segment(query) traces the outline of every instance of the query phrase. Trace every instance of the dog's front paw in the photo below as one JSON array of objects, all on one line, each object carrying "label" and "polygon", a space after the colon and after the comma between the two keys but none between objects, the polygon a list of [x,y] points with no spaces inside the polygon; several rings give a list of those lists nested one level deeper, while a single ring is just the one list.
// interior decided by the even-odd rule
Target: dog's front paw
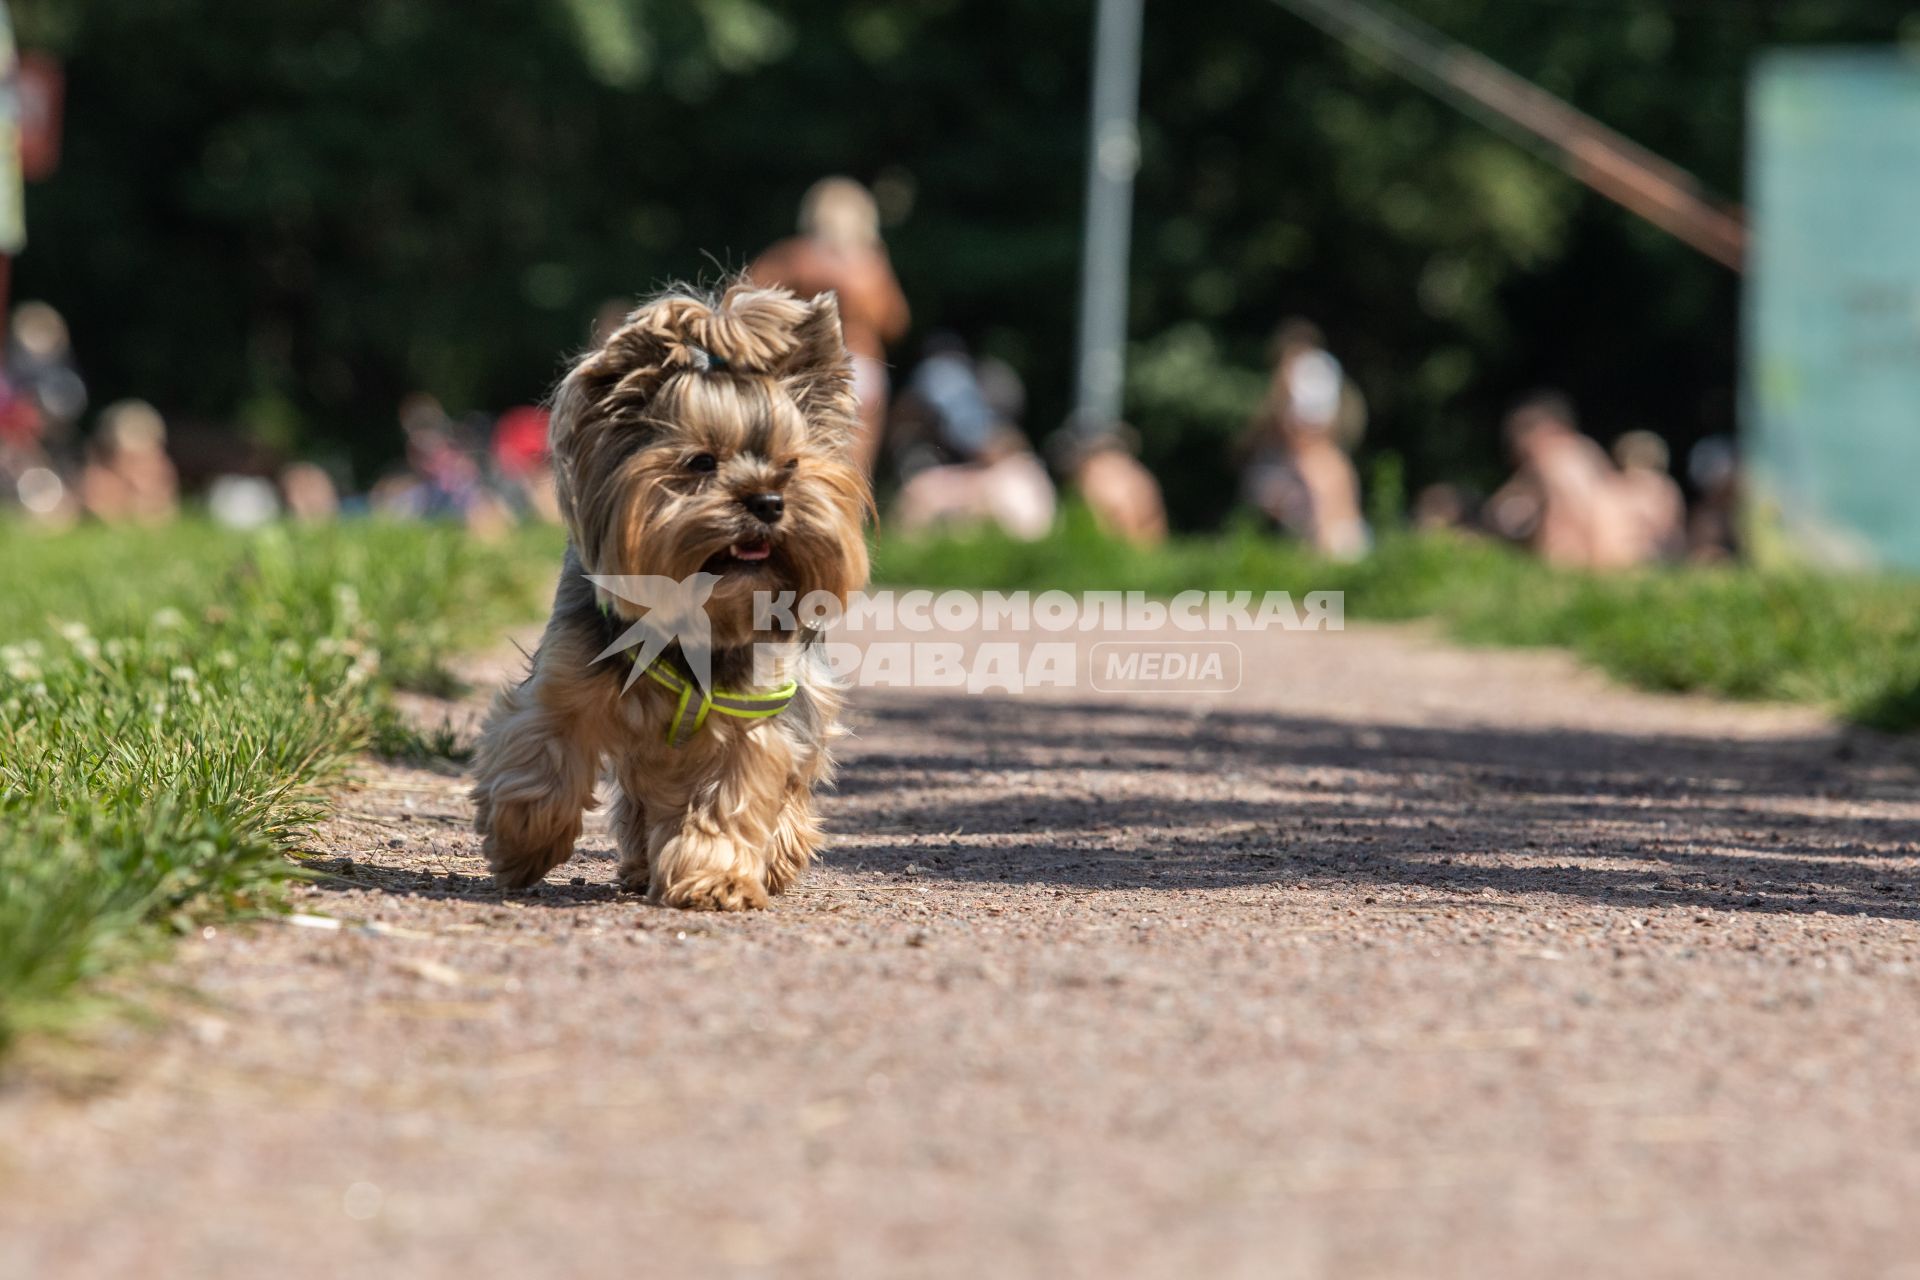
[{"label": "dog's front paw", "polygon": [[581,827],[579,815],[571,809],[489,801],[482,809],[475,823],[483,836],[482,851],[498,887],[506,891],[522,891],[540,883],[550,871],[570,859]]},{"label": "dog's front paw", "polygon": [[734,870],[713,870],[693,873],[662,886],[653,894],[653,901],[660,905],[693,910],[738,911],[764,908],[768,902],[767,890],[759,878]]}]

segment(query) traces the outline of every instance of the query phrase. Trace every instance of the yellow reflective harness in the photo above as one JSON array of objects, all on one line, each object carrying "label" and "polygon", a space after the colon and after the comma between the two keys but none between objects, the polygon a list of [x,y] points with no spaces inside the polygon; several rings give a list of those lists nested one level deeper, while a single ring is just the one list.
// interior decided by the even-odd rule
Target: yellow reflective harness
[{"label": "yellow reflective harness", "polygon": [[710,712],[747,720],[771,718],[786,709],[797,693],[797,682],[790,682],[778,689],[763,693],[744,693],[699,689],[695,683],[672,668],[663,657],[654,660],[644,669],[647,676],[679,697],[666,736],[667,743],[675,748],[684,746],[704,725]]},{"label": "yellow reflective harness", "polygon": [[[644,674],[677,696],[677,703],[666,734],[668,744],[676,748],[685,746],[705,724],[710,712],[745,720],[769,719],[785,710],[797,694],[797,680],[765,693],[745,693],[700,689],[695,682],[678,672],[662,654],[649,663]],[[637,662],[638,651],[628,648],[623,655],[630,664]],[[612,609],[602,603],[601,612],[611,620],[617,618]]]}]

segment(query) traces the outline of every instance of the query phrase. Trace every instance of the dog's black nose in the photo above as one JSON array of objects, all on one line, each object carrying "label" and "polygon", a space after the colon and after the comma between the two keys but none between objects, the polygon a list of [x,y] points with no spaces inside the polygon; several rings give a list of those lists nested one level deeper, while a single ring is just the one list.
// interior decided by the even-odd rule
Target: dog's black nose
[{"label": "dog's black nose", "polygon": [[743,496],[740,501],[753,515],[762,521],[770,524],[779,521],[784,511],[784,496],[777,492],[759,492]]}]

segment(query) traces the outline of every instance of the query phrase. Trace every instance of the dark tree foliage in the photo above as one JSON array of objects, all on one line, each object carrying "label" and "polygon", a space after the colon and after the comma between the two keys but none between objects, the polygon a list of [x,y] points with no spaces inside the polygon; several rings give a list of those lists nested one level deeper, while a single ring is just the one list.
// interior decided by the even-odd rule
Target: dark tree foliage
[{"label": "dark tree foliage", "polygon": [[[18,266],[18,292],[62,306],[96,389],[305,448],[346,448],[365,473],[397,451],[393,406],[410,389],[432,390],[458,412],[539,398],[602,299],[735,267],[789,228],[798,194],[818,175],[844,171],[877,184],[920,333],[947,327],[1012,360],[1029,380],[1036,436],[1065,413],[1070,377],[1091,5],[1045,0],[279,0],[15,0],[23,43],[62,53],[70,76],[65,165],[29,195],[31,247]],[[1374,406],[1369,448],[1401,453],[1414,480],[1492,476],[1498,411],[1517,392],[1548,382],[1572,391],[1599,435],[1650,425],[1680,444],[1732,424],[1738,279],[1586,193],[1540,161],[1262,0],[1196,5],[1148,4],[1128,406],[1187,523],[1215,520],[1227,506],[1227,445],[1259,391],[1265,339],[1280,318],[1317,318]],[[1900,0],[1409,0],[1408,11],[1527,75],[1737,198],[1742,177],[1744,84],[1757,49],[1778,43],[1894,40],[1908,11]]]}]

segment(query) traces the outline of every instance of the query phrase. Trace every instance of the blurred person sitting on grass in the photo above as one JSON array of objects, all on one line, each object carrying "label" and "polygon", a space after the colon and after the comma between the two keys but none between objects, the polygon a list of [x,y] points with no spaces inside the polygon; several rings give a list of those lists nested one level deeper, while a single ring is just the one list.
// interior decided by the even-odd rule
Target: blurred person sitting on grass
[{"label": "blurred person sitting on grass", "polygon": [[117,401],[101,412],[79,480],[80,501],[88,514],[106,523],[164,524],[172,520],[178,512],[178,476],[166,449],[167,431],[164,419],[152,405],[138,399]]},{"label": "blurred person sitting on grass", "polygon": [[1244,497],[1277,524],[1307,541],[1317,552],[1337,560],[1354,560],[1366,554],[1372,539],[1362,513],[1358,475],[1349,456],[1365,432],[1366,403],[1325,346],[1324,336],[1312,322],[1296,318],[1284,322],[1272,343],[1272,373],[1266,398],[1242,440]]},{"label": "blurred person sitting on grass", "polygon": [[749,266],[747,275],[755,284],[786,287],[804,300],[832,290],[837,295],[845,342],[853,356],[856,394],[859,400],[863,431],[854,448],[855,457],[871,474],[879,454],[890,395],[885,349],[905,335],[910,321],[909,305],[895,276],[881,236],[879,211],[872,196],[862,184],[845,177],[828,177],[814,184],[803,197],[799,219],[799,234],[772,245]]},{"label": "blurred person sitting on grass", "polygon": [[6,345],[6,375],[23,406],[30,407],[37,416],[38,444],[57,465],[69,466],[76,461],[73,455],[75,429],[88,404],[88,391],[75,363],[68,325],[57,309],[43,301],[24,302],[13,312]]},{"label": "blurred person sitting on grass", "polygon": [[951,334],[937,334],[928,340],[926,354],[893,408],[889,434],[904,482],[893,506],[893,522],[907,533],[991,524],[1023,542],[1041,539],[1051,530],[1057,504],[1054,486],[1017,425],[1024,411],[1025,393],[1017,374],[1002,361],[971,359],[963,342]]},{"label": "blurred person sitting on grass", "polygon": [[78,505],[70,487],[44,446],[42,433],[44,417],[30,398],[19,393],[11,378],[0,370],[0,511],[15,502],[28,518],[42,525],[62,527],[72,524],[78,515]]},{"label": "blurred person sitting on grass", "polygon": [[328,524],[339,516],[341,505],[339,490],[328,470],[312,461],[296,461],[282,468],[276,479],[285,512],[290,519],[301,524]]},{"label": "blurred person sitting on grass", "polygon": [[1680,559],[1686,550],[1686,504],[1681,490],[1670,474],[1670,452],[1664,440],[1648,430],[1634,430],[1621,435],[1613,445],[1612,456],[1620,471],[1617,480],[1637,544],[1636,550],[1641,559],[1667,561]]},{"label": "blurred person sitting on grass", "polygon": [[1526,545],[1545,562],[1558,567],[1585,569],[1620,569],[1644,562],[1652,554],[1642,517],[1637,516],[1619,473],[1602,447],[1578,429],[1573,406],[1564,394],[1548,391],[1528,395],[1509,414],[1504,429],[1506,444],[1516,466],[1515,474],[1488,501],[1485,514],[1490,527],[1504,538]]},{"label": "blurred person sitting on grass", "polygon": [[1436,482],[1421,489],[1414,499],[1411,514],[1413,527],[1423,533],[1475,534],[1476,509],[1474,497],[1462,486],[1446,482]]},{"label": "blurred person sitting on grass", "polygon": [[1054,436],[1047,447],[1056,471],[1086,503],[1099,529],[1108,536],[1141,547],[1154,547],[1165,541],[1169,528],[1162,489],[1153,474],[1139,461],[1135,453],[1137,436],[1126,424],[1086,425],[1075,419]]},{"label": "blurred person sitting on grass", "polygon": [[1702,563],[1723,562],[1737,557],[1741,550],[1738,515],[1741,480],[1739,457],[1732,437],[1722,434],[1702,438],[1688,454],[1688,476],[1697,494],[1687,525],[1688,559]]},{"label": "blurred person sitting on grass", "polygon": [[375,513],[407,519],[458,520],[478,536],[497,536],[512,524],[504,503],[486,487],[477,444],[468,437],[472,434],[452,419],[434,396],[419,391],[403,399],[398,414],[406,445],[406,469],[384,477],[369,496]]},{"label": "blurred person sitting on grass", "polygon": [[494,424],[490,447],[492,471],[495,482],[517,517],[554,525],[561,521],[557,489],[549,451],[549,413],[542,407],[523,405],[505,411]]}]

